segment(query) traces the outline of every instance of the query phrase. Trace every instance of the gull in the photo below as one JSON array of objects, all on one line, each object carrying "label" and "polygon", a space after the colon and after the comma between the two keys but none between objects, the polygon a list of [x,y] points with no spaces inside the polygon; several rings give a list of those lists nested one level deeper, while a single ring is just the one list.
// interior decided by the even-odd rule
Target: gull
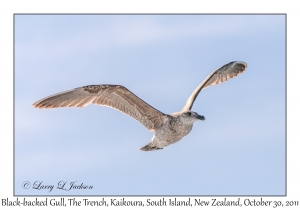
[{"label": "gull", "polygon": [[84,107],[92,103],[97,105],[110,107],[115,109],[132,117],[138,121],[150,131],[155,132],[151,140],[152,141],[140,149],[144,151],[150,151],[163,149],[163,148],[179,141],[192,130],[193,123],[199,120],[205,120],[204,116],[198,114],[197,112],[191,111],[193,104],[201,90],[210,86],[213,85],[219,84],[235,77],[245,71],[247,64],[241,61],[233,61],[212,72],[194,91],[187,100],[181,111],[170,114],[166,114],[152,107],[130,91],[126,87],[119,85],[104,84],[98,85],[89,85],[58,93],[42,99],[33,104],[34,107],[39,109],[48,108],[73,107]]}]

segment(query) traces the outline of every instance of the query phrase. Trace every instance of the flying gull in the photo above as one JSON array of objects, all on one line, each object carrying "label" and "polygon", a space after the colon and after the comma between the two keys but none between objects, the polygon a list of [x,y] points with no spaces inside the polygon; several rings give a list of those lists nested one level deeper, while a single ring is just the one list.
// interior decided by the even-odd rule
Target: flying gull
[{"label": "flying gull", "polygon": [[247,67],[247,63],[239,61],[235,61],[229,63],[214,71],[198,86],[188,99],[181,111],[170,114],[165,114],[149,105],[126,88],[120,85],[111,85],[107,84],[97,85],[89,85],[58,93],[42,99],[33,104],[34,107],[39,109],[48,108],[73,107],[84,107],[92,103],[98,105],[111,107],[132,117],[138,121],[150,131],[155,132],[152,141],[140,149],[144,151],[150,151],[162,149],[171,144],[178,142],[192,130],[193,123],[198,120],[205,120],[204,116],[200,115],[193,111],[191,109],[197,96],[201,90],[215,84],[219,84],[242,73]]}]

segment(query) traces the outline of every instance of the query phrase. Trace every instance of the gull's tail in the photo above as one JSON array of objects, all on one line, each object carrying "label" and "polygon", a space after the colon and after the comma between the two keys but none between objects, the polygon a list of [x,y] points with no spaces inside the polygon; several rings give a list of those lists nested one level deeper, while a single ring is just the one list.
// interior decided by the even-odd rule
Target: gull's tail
[{"label": "gull's tail", "polygon": [[164,148],[158,148],[152,140],[151,142],[144,146],[145,147],[140,148],[140,150],[145,151],[149,151],[160,150]]}]

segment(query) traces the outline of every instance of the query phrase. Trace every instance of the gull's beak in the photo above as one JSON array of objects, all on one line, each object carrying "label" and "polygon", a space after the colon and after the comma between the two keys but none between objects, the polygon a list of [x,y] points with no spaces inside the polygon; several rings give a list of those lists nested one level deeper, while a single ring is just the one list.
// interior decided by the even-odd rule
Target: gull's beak
[{"label": "gull's beak", "polygon": [[201,115],[197,115],[197,119],[201,120],[205,120],[205,117]]}]

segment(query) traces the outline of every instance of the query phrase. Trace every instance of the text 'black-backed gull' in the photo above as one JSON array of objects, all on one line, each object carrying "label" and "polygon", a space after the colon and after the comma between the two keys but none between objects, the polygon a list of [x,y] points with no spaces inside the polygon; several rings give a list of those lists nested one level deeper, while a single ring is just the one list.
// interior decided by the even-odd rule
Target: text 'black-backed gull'
[{"label": "text 'black-backed gull'", "polygon": [[204,116],[200,115],[193,111],[191,109],[197,96],[201,90],[210,86],[224,82],[231,78],[235,77],[247,68],[247,64],[244,62],[235,62],[237,61],[229,63],[214,71],[198,86],[188,99],[181,111],[170,114],[165,114],[154,108],[142,100],[126,88],[120,85],[92,85],[81,87],[55,94],[40,100],[32,105],[36,108],[48,108],[71,107],[84,107],[92,103],[97,105],[106,106],[116,109],[134,118],[146,127],[150,131],[155,132],[152,141],[140,149],[144,151],[151,151],[161,149],[180,140],[190,132],[195,121],[200,120],[205,120]]}]

